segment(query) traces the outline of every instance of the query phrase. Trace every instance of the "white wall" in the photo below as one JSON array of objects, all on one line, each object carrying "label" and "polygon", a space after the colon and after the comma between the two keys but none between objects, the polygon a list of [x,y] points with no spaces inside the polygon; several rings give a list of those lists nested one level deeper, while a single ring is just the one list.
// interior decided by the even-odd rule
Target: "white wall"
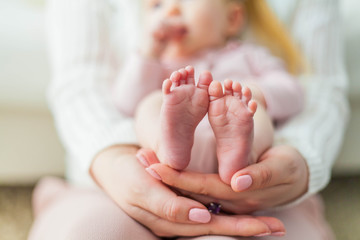
[{"label": "white wall", "polygon": [[360,5],[360,1],[356,0],[340,0],[341,4],[341,10],[343,14],[344,22],[345,46],[345,54],[350,81],[350,96],[354,104],[356,102],[357,107],[359,107],[360,101],[360,50],[359,46],[360,40],[360,17],[359,13]]},{"label": "white wall", "polygon": [[47,108],[45,93],[46,86],[49,80],[50,73],[47,58],[44,26],[44,9],[41,1],[31,0],[0,0],[0,184],[22,183],[23,184],[35,182],[41,176],[47,174],[62,175],[64,171],[64,153],[55,131],[52,118]]},{"label": "white wall", "polygon": [[350,83],[349,93],[352,115],[342,151],[335,166],[334,171],[337,174],[345,174],[343,173],[352,174],[359,173],[360,165],[359,156],[360,158],[360,150],[359,146],[360,140],[360,50],[359,46],[360,40],[360,17],[359,13],[360,5],[360,1],[354,0],[340,0],[342,15],[344,20],[343,29],[345,36],[345,57]]},{"label": "white wall", "polygon": [[45,41],[43,4],[37,4],[33,1],[17,0],[0,0],[0,105],[14,105],[32,108],[46,108],[46,104],[44,92],[50,73],[46,53],[46,41]]},{"label": "white wall", "polygon": [[[32,183],[41,176],[47,174],[62,175],[64,171],[63,157],[64,153],[56,135],[51,116],[47,108],[45,98],[45,91],[50,75],[49,66],[47,60],[44,27],[44,10],[42,0],[0,0],[0,184],[20,184]],[[339,174],[350,173],[360,173],[360,162],[358,158],[360,154],[359,142],[360,130],[360,49],[358,45],[360,38],[360,17],[357,12],[360,7],[360,1],[352,0],[341,0],[345,20],[344,29],[346,36],[346,57],[351,85],[350,90],[351,104],[353,109],[353,113],[349,129],[345,140],[344,147],[337,164],[335,172]]]}]

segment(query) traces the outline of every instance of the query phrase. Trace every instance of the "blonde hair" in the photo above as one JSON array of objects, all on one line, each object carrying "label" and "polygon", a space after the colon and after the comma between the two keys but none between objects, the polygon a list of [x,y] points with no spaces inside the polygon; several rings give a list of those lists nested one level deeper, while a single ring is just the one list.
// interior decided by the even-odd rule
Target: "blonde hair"
[{"label": "blonde hair", "polygon": [[248,24],[252,32],[257,40],[262,44],[269,48],[272,53],[277,56],[283,59],[287,66],[289,72],[294,74],[298,74],[303,71],[305,71],[305,62],[303,57],[299,49],[295,44],[290,34],[283,25],[282,25],[268,5],[265,0],[245,0],[243,2],[247,14],[247,18]]}]

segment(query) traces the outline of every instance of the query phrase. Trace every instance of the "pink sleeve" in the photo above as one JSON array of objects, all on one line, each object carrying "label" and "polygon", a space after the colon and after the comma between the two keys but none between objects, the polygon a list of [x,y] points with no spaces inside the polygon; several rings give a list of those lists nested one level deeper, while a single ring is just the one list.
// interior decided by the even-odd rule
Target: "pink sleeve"
[{"label": "pink sleeve", "polygon": [[124,61],[124,65],[113,87],[112,96],[114,102],[118,110],[125,114],[129,116],[134,116],[136,107],[143,98],[147,95],[156,90],[160,90],[163,80],[164,73],[161,65],[159,61],[154,60],[146,59],[138,54],[134,54]]},{"label": "pink sleeve", "polygon": [[302,110],[304,103],[304,95],[303,90],[296,78],[287,72],[283,63],[281,60],[271,55],[267,49],[260,47],[250,47],[251,52],[247,56],[247,60],[250,66],[251,70],[255,77],[256,84],[261,88],[265,98],[270,116],[275,120],[284,120],[298,113]]}]

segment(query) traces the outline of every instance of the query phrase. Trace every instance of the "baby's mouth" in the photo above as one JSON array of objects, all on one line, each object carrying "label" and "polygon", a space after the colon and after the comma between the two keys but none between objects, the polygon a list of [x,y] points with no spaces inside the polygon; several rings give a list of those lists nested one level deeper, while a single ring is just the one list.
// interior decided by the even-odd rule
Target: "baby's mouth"
[{"label": "baby's mouth", "polygon": [[187,34],[188,32],[188,28],[187,30],[186,26],[182,25],[176,25],[178,26],[173,26],[172,29],[172,35],[171,33],[172,37],[171,38],[175,40],[180,40],[184,38]]}]

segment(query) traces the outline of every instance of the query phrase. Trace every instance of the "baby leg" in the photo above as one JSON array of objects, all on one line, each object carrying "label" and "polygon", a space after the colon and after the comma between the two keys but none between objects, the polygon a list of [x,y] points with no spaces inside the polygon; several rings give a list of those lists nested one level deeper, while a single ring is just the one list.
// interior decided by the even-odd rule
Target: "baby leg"
[{"label": "baby leg", "polygon": [[[263,120],[264,110],[262,107],[257,111],[257,105],[255,101],[251,100],[252,96],[250,89],[246,87],[242,88],[241,84],[227,79],[224,83],[225,92],[219,82],[212,82],[209,88],[210,101],[209,110],[209,120],[215,134],[217,146],[217,153],[219,164],[219,175],[224,182],[230,184],[232,175],[239,170],[247,166],[256,162],[259,154],[272,144],[272,136],[261,135],[257,129],[265,129],[272,126],[268,121],[270,119]],[[254,118],[255,111],[260,117]],[[256,146],[258,142],[262,147]],[[254,127],[256,133],[254,138]],[[266,138],[265,142],[262,138]]]},{"label": "baby leg", "polygon": [[107,196],[101,191],[97,189],[84,189],[67,186],[66,189],[58,184],[48,183],[44,183],[37,188],[35,194],[40,193],[47,189],[61,187],[60,191],[53,191],[56,195],[50,203],[45,199],[40,199],[36,196],[37,201],[47,201],[47,205],[35,219],[32,228],[28,237],[29,240],[46,240],[50,239],[57,240],[96,240],[100,239],[115,240],[122,239],[135,240],[140,239],[159,240],[156,236],[147,229],[130,217],[123,211]]},{"label": "baby leg", "polygon": [[194,70],[191,66],[174,72],[169,79],[165,80],[163,84],[163,95],[161,100],[157,94],[151,102],[157,103],[151,106],[149,103],[141,105],[136,116],[137,121],[136,126],[138,130],[139,139],[142,146],[151,148],[156,152],[160,161],[176,169],[182,169],[186,168],[190,161],[191,151],[194,140],[194,133],[197,126],[206,114],[208,109],[209,100],[208,91],[208,87],[212,79],[211,75],[208,73],[201,74],[197,86],[195,86],[194,75]]}]

